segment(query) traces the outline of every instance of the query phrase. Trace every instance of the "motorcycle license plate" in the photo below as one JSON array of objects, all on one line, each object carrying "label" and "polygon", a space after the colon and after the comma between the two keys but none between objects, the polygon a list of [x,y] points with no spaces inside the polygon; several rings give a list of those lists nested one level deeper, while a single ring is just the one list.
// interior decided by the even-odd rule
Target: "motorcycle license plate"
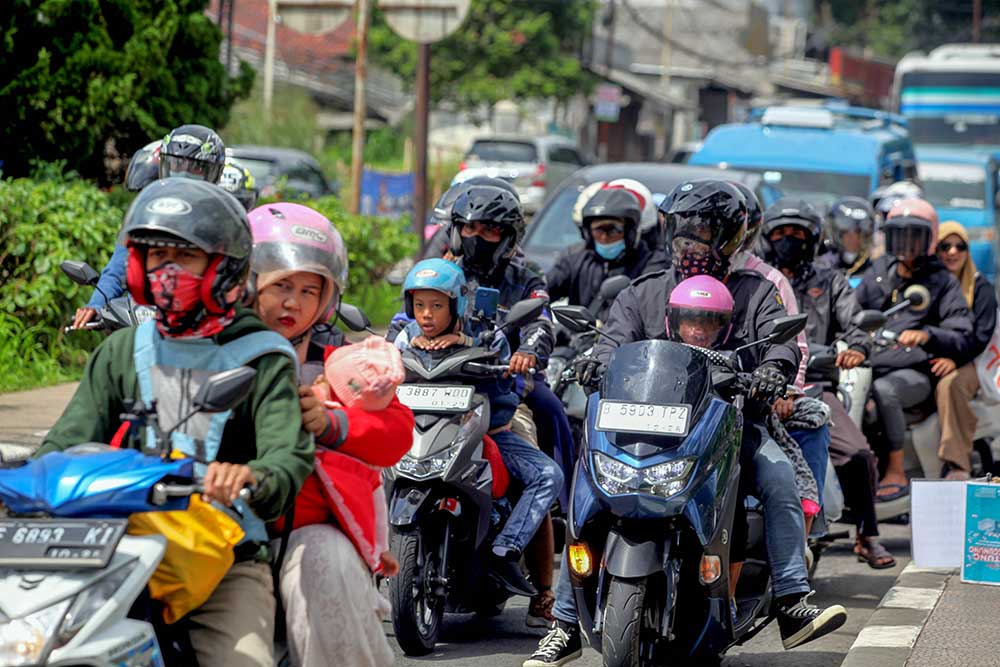
[{"label": "motorcycle license plate", "polygon": [[95,567],[106,567],[127,526],[127,519],[57,519],[0,519],[0,567],[10,567],[22,569],[71,569]]},{"label": "motorcycle license plate", "polygon": [[475,389],[470,386],[457,386],[414,384],[404,384],[397,387],[397,396],[402,403],[414,411],[443,412],[463,412],[469,409]]},{"label": "motorcycle license plate", "polygon": [[603,399],[599,401],[596,428],[601,431],[633,433],[684,437],[688,434],[690,405],[662,405],[625,402]]}]

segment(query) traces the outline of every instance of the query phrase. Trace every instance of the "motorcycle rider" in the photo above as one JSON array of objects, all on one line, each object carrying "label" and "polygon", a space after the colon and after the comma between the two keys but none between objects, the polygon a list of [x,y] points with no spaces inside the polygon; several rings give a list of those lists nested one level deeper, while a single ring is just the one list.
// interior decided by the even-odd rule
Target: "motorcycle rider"
[{"label": "motorcycle rider", "polygon": [[820,260],[829,266],[840,271],[849,279],[859,282],[862,275],[871,265],[871,247],[875,224],[874,211],[864,198],[853,196],[846,196],[834,203],[828,217],[831,234],[831,249],[820,256]]},{"label": "motorcycle rider", "polygon": [[[681,184],[669,197],[667,237],[672,249],[673,269],[645,275],[620,294],[613,304],[602,336],[595,349],[595,356],[577,363],[582,382],[588,383],[608,360],[614,348],[608,340],[627,342],[666,338],[666,314],[669,295],[679,281],[705,273],[725,282],[734,299],[733,331],[721,348],[732,349],[770,334],[775,319],[787,315],[774,286],[754,271],[730,271],[730,259],[745,240],[748,213],[744,195],[729,182],[712,180]],[[810,604],[805,555],[804,522],[791,464],[760,422],[760,408],[751,407],[747,414],[757,413],[755,420],[745,419],[743,457],[755,473],[758,497],[763,501],[767,548],[774,581],[775,608],[784,647],[789,649],[831,632],[843,624],[847,614],[839,604],[822,610]],[[567,565],[563,566],[557,586],[554,614],[558,620],[523,667],[547,667],[564,664],[580,655],[581,642]],[[754,403],[766,405],[782,395],[800,360],[796,345],[757,345],[739,356],[745,368],[754,368],[750,396]]]},{"label": "motorcycle rider", "polygon": [[461,181],[454,180],[448,189],[441,196],[435,204],[432,210],[432,221],[438,228],[427,242],[421,259],[440,257],[454,260],[453,256],[449,257],[451,240],[451,213],[453,205],[460,195],[473,186],[481,185],[498,187],[506,190],[517,198],[517,192],[509,181],[500,178],[484,176],[477,176]]},{"label": "motorcycle rider", "polygon": [[381,626],[385,603],[373,583],[371,572],[378,558],[382,575],[391,575],[398,566],[362,529],[360,521],[343,521],[345,505],[357,515],[380,517],[380,505],[353,493],[372,472],[395,464],[410,448],[414,415],[394,397],[380,410],[339,399],[335,402],[319,398],[313,391],[314,380],[324,375],[324,363],[334,365],[345,379],[362,388],[387,375],[379,351],[357,350],[371,359],[365,373],[345,372],[345,363],[329,360],[344,343],[342,333],[325,324],[343,296],[348,278],[347,250],[339,233],[325,216],[304,205],[282,202],[261,206],[248,214],[254,241],[248,295],[262,321],[291,342],[299,357],[299,400],[304,428],[312,434],[317,444],[316,466],[322,466],[337,493],[328,495],[316,469],[307,477],[290,516],[284,517],[294,525],[280,527],[286,543],[278,577],[289,651],[293,664],[305,667],[325,665],[332,654],[346,667],[381,667],[392,663],[392,652]]},{"label": "motorcycle rider", "polygon": [[904,199],[894,204],[885,221],[886,255],[875,259],[856,290],[857,299],[862,308],[884,310],[902,301],[907,287],[920,286],[929,291],[929,297],[920,308],[910,307],[892,316],[885,328],[898,334],[895,345],[873,351],[871,362],[875,378],[872,389],[884,435],[875,453],[886,468],[877,492],[879,500],[892,500],[909,494],[909,483],[904,468],[903,446],[906,432],[906,419],[904,410],[924,402],[932,395],[933,358],[965,358],[972,343],[973,324],[960,284],[934,254],[938,239],[938,217],[933,205],[921,199]]},{"label": "motorcycle rider", "polygon": [[[151,182],[148,164],[156,163],[160,178],[177,176],[217,183],[222,173],[225,159],[225,146],[218,134],[209,128],[199,125],[182,125],[174,130],[163,139],[158,150],[151,143],[140,151],[140,159],[130,161],[129,172],[135,169],[135,175],[130,178],[127,172],[126,179],[133,186],[143,187]],[[78,330],[96,316],[99,309],[106,305],[105,294],[109,300],[121,296],[125,291],[125,279],[128,250],[119,243],[101,274],[98,285],[103,294],[96,289],[87,305],[77,310],[72,327]]]},{"label": "motorcycle rider", "polygon": [[[493,542],[490,571],[507,586],[523,595],[535,596],[537,591],[524,576],[519,564],[523,552],[545,518],[552,503],[560,492],[564,481],[563,473],[548,456],[511,430],[510,425],[520,400],[514,389],[510,373],[506,377],[478,382],[476,388],[490,399],[489,434],[498,447],[504,464],[511,475],[523,484],[524,489],[502,529]],[[413,319],[395,338],[395,345],[401,350],[413,350],[419,357],[456,346],[475,346],[481,332],[466,316],[466,276],[456,264],[438,258],[419,261],[408,274],[403,289],[406,311]],[[499,351],[499,363],[509,365],[511,374],[522,372],[523,364],[515,367],[507,339],[501,332],[491,344]]]},{"label": "motorcycle rider", "polygon": [[220,187],[233,194],[248,212],[255,208],[258,194],[253,176],[249,169],[240,165],[231,159],[227,157],[222,174],[218,183]]},{"label": "motorcycle rider", "polygon": [[[814,258],[821,239],[821,218],[812,205],[806,201],[788,198],[777,201],[765,214],[763,225],[763,246],[765,258],[780,269],[791,282],[800,311],[808,315],[806,333],[811,343],[830,346],[841,333],[849,348],[837,354],[836,365],[841,369],[852,369],[864,362],[870,352],[870,337],[853,324],[853,317],[862,310],[847,280],[841,272]],[[857,534],[855,552],[875,569],[892,567],[896,562],[886,549],[875,540],[879,533],[874,504],[876,471],[875,459],[866,439],[848,414],[840,400],[830,392],[825,392],[822,398],[831,411],[829,456],[841,479],[846,501],[856,516]],[[825,474],[825,457],[822,471],[814,467],[814,476]],[[812,467],[815,460],[807,455]]]},{"label": "motorcycle rider", "polygon": [[583,207],[579,229],[584,241],[584,247],[574,247],[562,252],[556,260],[554,267],[545,275],[551,299],[567,298],[570,304],[596,308],[601,305],[598,301],[600,286],[607,277],[624,274],[633,279],[644,273],[654,252],[642,241],[639,231],[641,209],[637,196],[624,188],[604,187],[595,193]]},{"label": "motorcycle rider", "polygon": [[[158,422],[167,428],[189,409],[190,399],[210,374],[247,363],[257,371],[251,394],[228,416],[197,415],[188,421],[183,433],[174,431],[171,445],[186,454],[207,460],[203,495],[229,507],[245,486],[256,485],[250,505],[260,519],[272,522],[287,510],[312,467],[313,443],[302,427],[295,384],[295,355],[288,343],[238,302],[249,264],[252,241],[243,208],[232,196],[213,185],[188,179],[165,178],[145,188],[131,205],[123,223],[122,239],[129,252],[128,287],[137,302],[156,306],[157,320],[115,332],[93,351],[79,387],[57,423],[47,434],[36,456],[86,442],[109,442],[119,428],[126,400],[140,399],[149,406],[155,397]],[[254,541],[236,548],[236,561],[206,602],[179,622],[189,627],[190,641],[201,664],[272,667],[275,604],[266,550]],[[146,447],[155,444],[146,441],[151,428],[138,434]]]}]

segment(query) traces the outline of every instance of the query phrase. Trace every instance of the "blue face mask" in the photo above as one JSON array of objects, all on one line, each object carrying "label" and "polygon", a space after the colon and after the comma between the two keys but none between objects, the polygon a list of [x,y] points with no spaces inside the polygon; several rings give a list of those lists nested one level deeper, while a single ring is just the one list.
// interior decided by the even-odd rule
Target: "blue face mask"
[{"label": "blue face mask", "polygon": [[599,256],[607,260],[613,260],[622,255],[626,248],[626,244],[624,239],[617,242],[607,244],[603,244],[595,242],[595,250]]}]

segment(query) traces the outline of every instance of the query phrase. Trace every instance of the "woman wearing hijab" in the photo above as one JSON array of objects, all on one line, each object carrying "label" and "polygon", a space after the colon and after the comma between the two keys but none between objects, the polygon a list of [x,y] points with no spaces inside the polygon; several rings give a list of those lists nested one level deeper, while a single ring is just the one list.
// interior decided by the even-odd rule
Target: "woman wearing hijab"
[{"label": "woman wearing hijab", "polygon": [[958,280],[974,321],[971,345],[967,356],[961,359],[937,358],[932,361],[932,371],[941,379],[936,388],[936,400],[942,429],[939,456],[943,464],[942,474],[946,479],[959,480],[970,479],[970,460],[977,423],[976,416],[969,404],[979,389],[979,384],[974,359],[986,349],[996,326],[997,304],[993,285],[978,272],[969,252],[969,234],[959,222],[949,221],[940,225],[937,257]]}]

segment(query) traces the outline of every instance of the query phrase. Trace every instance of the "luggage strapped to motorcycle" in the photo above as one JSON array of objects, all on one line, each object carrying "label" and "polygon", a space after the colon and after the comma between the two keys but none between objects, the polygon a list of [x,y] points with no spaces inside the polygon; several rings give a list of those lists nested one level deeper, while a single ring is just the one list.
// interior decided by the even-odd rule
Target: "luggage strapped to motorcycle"
[{"label": "luggage strapped to motorcycle", "polygon": [[[150,320],[136,327],[133,356],[139,384],[140,397],[144,404],[151,405],[157,396],[175,398],[178,404],[190,401],[196,390],[178,385],[184,381],[201,385],[211,374],[240,367],[271,353],[284,354],[292,360],[298,375],[298,357],[292,345],[281,335],[269,330],[251,333],[221,345],[209,338],[176,340],[164,338],[157,329],[155,320]],[[174,431],[170,436],[172,447],[201,461],[214,461],[218,453],[224,429],[232,411],[207,415],[197,415],[185,424],[184,432]],[[237,520],[246,533],[245,542],[265,543],[268,539],[263,522],[252,512],[243,499],[236,499],[231,510],[217,503],[212,504]],[[146,426],[147,443],[155,443],[155,433],[152,426]],[[200,439],[190,434],[200,427],[204,429],[204,437]],[[197,462],[195,468],[199,475],[204,474],[206,464]]]}]

